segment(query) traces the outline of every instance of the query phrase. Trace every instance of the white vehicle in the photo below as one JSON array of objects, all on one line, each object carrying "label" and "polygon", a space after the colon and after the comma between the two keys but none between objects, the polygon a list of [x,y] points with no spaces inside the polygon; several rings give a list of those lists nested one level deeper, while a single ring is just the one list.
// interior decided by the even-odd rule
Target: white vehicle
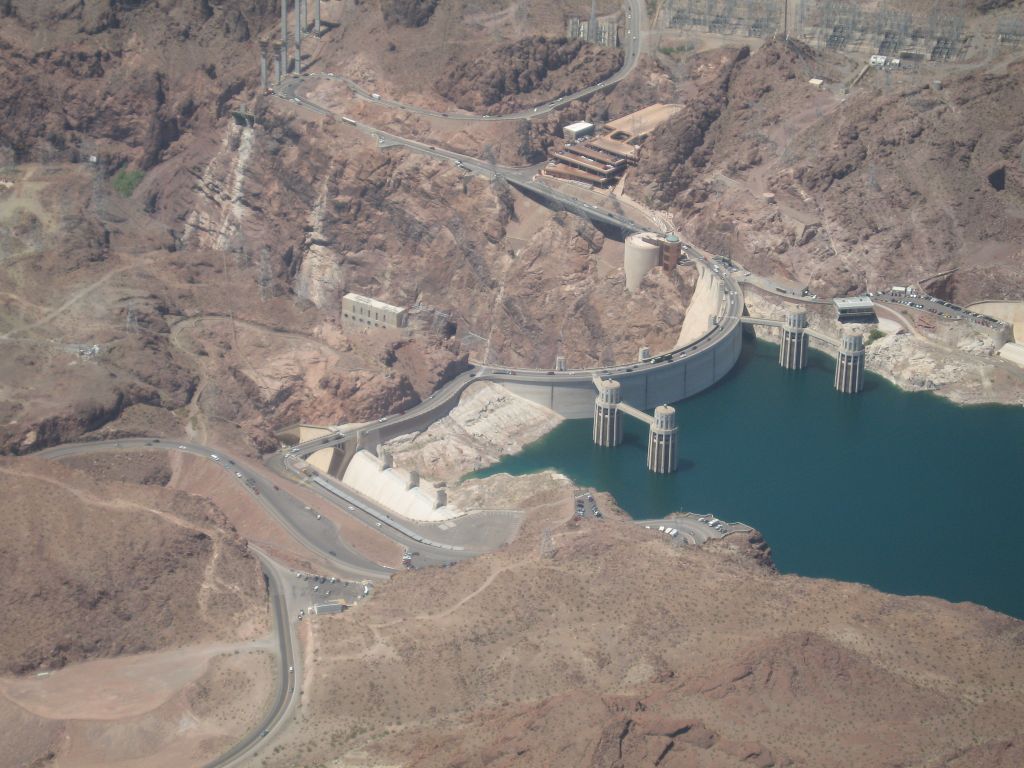
[{"label": "white vehicle", "polygon": [[665,530],[666,530],[664,526],[659,526],[658,528],[659,532],[665,532]]},{"label": "white vehicle", "polygon": [[314,585],[313,590],[315,592],[319,590],[319,585]]},{"label": "white vehicle", "polygon": [[215,461],[219,461],[220,459],[218,455],[214,454],[210,454],[210,458]]},{"label": "white vehicle", "polygon": [[317,513],[319,514],[316,514],[316,519],[319,520],[321,519],[321,514]]},{"label": "white vehicle", "polygon": [[243,477],[242,473],[238,472],[235,473],[236,477],[241,479]]},{"label": "white vehicle", "polygon": [[293,666],[289,666],[289,673],[293,673],[294,672],[294,668]]},{"label": "white vehicle", "polygon": [[355,507],[352,505],[348,505],[347,509],[350,511],[355,511]]},{"label": "white vehicle", "polygon": [[184,445],[180,445],[179,444],[178,449],[183,450],[187,450],[186,446]]},{"label": "white vehicle", "polygon": [[375,100],[380,100],[381,97],[379,93],[371,93],[371,98]]},{"label": "white vehicle", "polygon": [[343,122],[347,123],[354,126],[357,125],[356,121],[348,117],[342,117]]},{"label": "white vehicle", "polygon": [[678,530],[676,529],[672,529],[668,531],[669,535],[674,538],[678,536]]},{"label": "white vehicle", "polygon": [[369,594],[369,587],[368,585],[364,585],[363,591],[363,595],[365,596]]}]

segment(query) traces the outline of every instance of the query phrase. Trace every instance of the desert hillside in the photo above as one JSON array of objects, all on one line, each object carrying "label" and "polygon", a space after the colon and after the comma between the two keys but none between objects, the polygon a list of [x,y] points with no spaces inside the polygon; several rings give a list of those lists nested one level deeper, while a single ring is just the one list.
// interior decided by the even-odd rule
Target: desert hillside
[{"label": "desert hillside", "polygon": [[[953,605],[936,599],[892,597],[860,585],[780,575],[765,565],[760,543],[734,535],[698,551],[619,518],[571,523],[572,507],[561,480],[490,477],[532,512],[513,545],[456,567],[397,576],[357,613],[317,623],[317,673],[310,687],[309,724],[296,729],[291,744],[310,744],[310,759],[413,766],[552,765],[635,766],[832,766],[929,765],[1009,768],[1024,759],[1021,723],[1024,718],[1024,623],[973,605]],[[268,762],[275,767],[299,764],[285,754]]]},{"label": "desert hillside", "polygon": [[[42,460],[6,460],[0,463],[0,491],[5,499],[2,517],[5,533],[0,544],[0,557],[8,568],[0,592],[6,615],[0,636],[4,674],[23,674],[96,658],[158,650],[202,641],[235,639],[263,634],[267,630],[266,595],[260,568],[221,511],[206,499],[162,488],[167,469],[137,456],[114,454],[107,461],[89,462],[90,474]],[[138,482],[120,482],[109,477],[120,472]]]},{"label": "desert hillside", "polygon": [[[1019,234],[1024,223],[1024,130],[1016,116],[1024,110],[1024,64],[1003,58],[990,66],[953,66],[941,71],[870,71],[848,96],[840,88],[853,77],[852,58],[775,41],[752,53],[745,48],[701,53],[690,63],[690,87],[696,91],[679,114],[655,132],[627,186],[633,195],[673,212],[677,221],[697,240],[758,270],[788,275],[824,294],[856,292],[954,272],[931,288],[964,303],[988,297],[1013,298],[1024,292]],[[809,77],[824,77],[829,84],[824,91],[810,87]],[[941,89],[931,85],[940,76]]]}]

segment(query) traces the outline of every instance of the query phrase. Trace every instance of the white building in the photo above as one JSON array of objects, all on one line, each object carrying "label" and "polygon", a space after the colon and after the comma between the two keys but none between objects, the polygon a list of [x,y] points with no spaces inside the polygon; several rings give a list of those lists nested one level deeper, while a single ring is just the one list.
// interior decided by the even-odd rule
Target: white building
[{"label": "white building", "polygon": [[837,310],[837,314],[840,321],[849,320],[876,321],[873,302],[870,298],[859,296],[861,297],[841,298],[834,298],[833,302]]},{"label": "white building", "polygon": [[594,131],[594,124],[584,121],[580,121],[568,125],[563,128],[563,136],[566,141],[575,141],[586,136],[592,135]]},{"label": "white building", "polygon": [[342,302],[343,323],[353,323],[369,327],[382,328],[398,328],[405,327],[407,322],[407,310],[378,300],[350,292],[344,295]]}]

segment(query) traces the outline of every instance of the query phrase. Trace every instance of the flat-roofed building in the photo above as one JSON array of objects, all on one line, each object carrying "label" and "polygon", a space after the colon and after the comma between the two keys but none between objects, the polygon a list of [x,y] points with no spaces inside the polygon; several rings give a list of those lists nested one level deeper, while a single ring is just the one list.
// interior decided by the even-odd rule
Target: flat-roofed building
[{"label": "flat-roofed building", "polygon": [[567,125],[563,129],[563,136],[566,141],[575,141],[579,139],[593,134],[595,125],[592,123],[583,121],[580,121]]},{"label": "flat-roofed building", "polygon": [[832,299],[837,311],[839,321],[849,320],[872,321],[876,320],[873,302],[869,297],[859,296],[861,297],[839,298]]},{"label": "flat-roofed building", "polygon": [[342,302],[343,323],[353,323],[368,327],[385,328],[401,328],[407,325],[407,309],[351,292],[344,295]]}]

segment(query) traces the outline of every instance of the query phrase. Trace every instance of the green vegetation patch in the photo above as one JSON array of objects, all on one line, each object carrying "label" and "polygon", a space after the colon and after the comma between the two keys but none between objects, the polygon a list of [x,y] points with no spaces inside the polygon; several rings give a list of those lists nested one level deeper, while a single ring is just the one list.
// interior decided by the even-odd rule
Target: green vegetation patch
[{"label": "green vegetation patch", "polygon": [[115,191],[124,197],[131,197],[134,191],[145,175],[143,171],[139,170],[130,170],[122,169],[116,173],[113,179],[112,184]]},{"label": "green vegetation patch", "polygon": [[674,46],[663,46],[658,48],[658,51],[662,54],[668,56],[675,56],[673,55],[688,53],[695,50],[695,44],[691,42],[687,42]]},{"label": "green vegetation patch", "polygon": [[870,344],[887,335],[884,332],[876,328],[871,330],[866,341],[866,344]]}]

